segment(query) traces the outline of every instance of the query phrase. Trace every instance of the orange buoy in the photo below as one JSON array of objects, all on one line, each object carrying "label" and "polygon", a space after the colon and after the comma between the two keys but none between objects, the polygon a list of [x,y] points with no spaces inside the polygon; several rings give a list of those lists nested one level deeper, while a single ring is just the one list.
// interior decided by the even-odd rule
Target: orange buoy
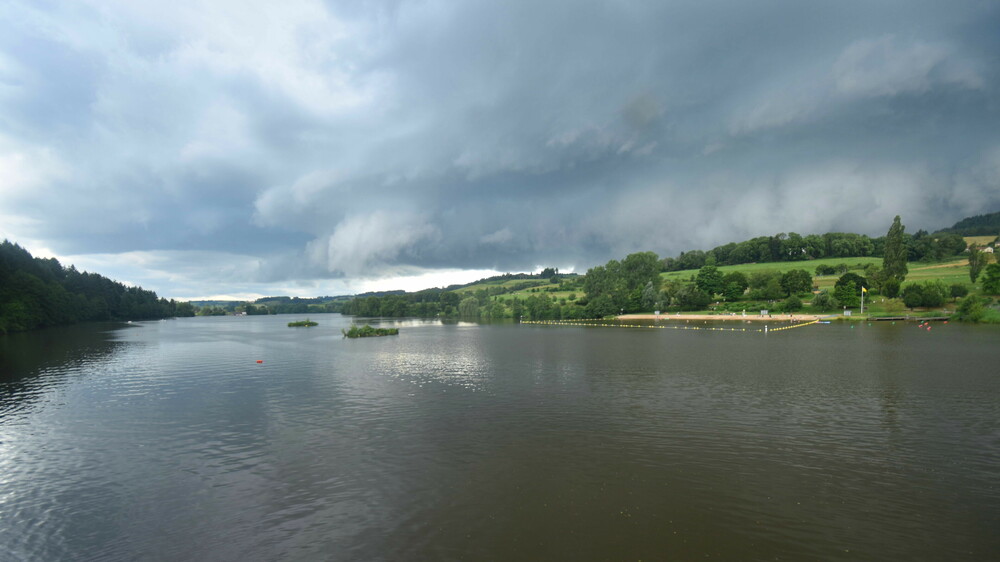
[{"label": "orange buoy", "polygon": [[258,364],[262,364],[263,362],[263,360],[257,360],[256,363]]}]

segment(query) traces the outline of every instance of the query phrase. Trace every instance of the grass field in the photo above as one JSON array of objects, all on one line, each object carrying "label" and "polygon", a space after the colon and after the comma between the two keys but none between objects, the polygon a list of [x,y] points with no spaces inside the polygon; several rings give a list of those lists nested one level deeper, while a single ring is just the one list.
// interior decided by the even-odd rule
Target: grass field
[{"label": "grass field", "polygon": [[[829,258],[805,261],[744,264],[731,266],[720,266],[719,270],[724,274],[737,270],[749,276],[752,272],[777,271],[783,273],[791,270],[802,269],[813,275],[814,283],[821,289],[832,289],[841,274],[816,276],[815,271],[818,265],[838,266],[845,263],[850,271],[863,276],[863,269],[866,264],[873,263],[881,268],[883,258],[867,257],[856,257],[854,258]],[[961,283],[971,287],[967,258],[962,257],[943,262],[929,263],[912,262],[908,264],[909,272],[903,285],[930,280],[940,280],[946,284]],[[697,275],[698,270],[684,270],[673,272],[662,273],[661,278],[686,281]]]},{"label": "grass field", "polygon": [[463,296],[474,294],[477,290],[498,287],[509,288],[521,285],[531,285],[517,291],[495,296],[501,301],[508,301],[516,298],[523,300],[533,295],[552,297],[559,299],[568,298],[572,295],[583,298],[584,292],[582,288],[565,291],[550,291],[549,289],[558,287],[559,285],[550,283],[547,279],[515,279],[502,281],[493,281],[475,284],[455,291]]},{"label": "grass field", "polygon": [[[854,257],[852,258],[827,258],[816,260],[789,262],[775,262],[744,264],[728,266],[720,266],[718,270],[724,274],[736,271],[741,272],[748,276],[754,272],[773,271],[784,273],[791,270],[802,269],[814,277],[814,282],[818,284],[821,289],[832,287],[840,275],[815,276],[815,269],[821,265],[837,266],[841,264],[846,264],[849,270],[858,273],[868,264],[873,263],[881,267],[882,258],[866,257]],[[686,281],[697,275],[698,270],[684,270],[680,271],[662,273],[661,277],[665,280],[675,280]]]},{"label": "grass field", "polygon": [[997,236],[971,236],[967,237],[962,237],[969,246],[975,244],[980,246],[984,246],[992,242],[997,239]]},{"label": "grass field", "polygon": [[453,291],[460,294],[473,293],[480,289],[486,289],[492,287],[500,287],[509,288],[515,286],[526,284],[531,284],[538,287],[549,286],[550,282],[545,279],[510,279],[512,280],[482,282]]},{"label": "grass field", "polygon": [[[815,271],[818,266],[825,265],[836,267],[845,263],[849,271],[862,275],[864,267],[868,264],[882,265],[882,257],[854,257],[850,258],[828,258],[817,260],[744,264],[718,267],[723,274],[736,271],[749,275],[756,272],[769,271],[785,272],[797,269],[805,270],[812,276],[814,284],[821,289],[832,290],[840,274],[816,276]],[[969,279],[968,257],[958,257],[943,262],[931,263],[912,262],[908,264],[909,272],[903,285],[933,280],[939,280],[947,285],[962,284],[975,291]],[[548,291],[557,286],[544,280],[522,280],[482,283],[458,290],[462,294],[472,294],[478,289],[497,286],[510,287],[531,282],[535,286],[497,296],[499,300],[506,301],[516,298],[523,300],[533,295],[567,299],[572,295],[580,299],[586,295],[581,287],[567,291]],[[913,311],[891,310],[893,306],[900,307],[876,295],[872,295],[872,302],[866,302],[866,312],[889,314],[898,313],[914,315]],[[684,270],[661,273],[661,279],[687,281],[697,276],[698,270]],[[882,302],[888,302],[889,310],[883,310]],[[945,305],[945,310],[955,305],[950,302]],[[802,312],[808,313],[808,308]]]}]

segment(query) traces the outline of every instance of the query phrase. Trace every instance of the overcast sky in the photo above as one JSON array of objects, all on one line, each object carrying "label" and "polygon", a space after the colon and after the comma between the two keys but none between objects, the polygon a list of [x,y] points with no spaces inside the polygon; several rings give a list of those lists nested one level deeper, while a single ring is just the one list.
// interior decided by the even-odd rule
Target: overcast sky
[{"label": "overcast sky", "polygon": [[849,231],[883,236],[897,213],[909,230],[943,228],[966,216],[1000,210],[1000,3],[993,1],[604,1],[250,1],[0,0],[0,234],[40,254],[177,298],[334,295],[374,289],[417,289],[549,266],[578,271],[645,249],[666,256],[766,234]]}]

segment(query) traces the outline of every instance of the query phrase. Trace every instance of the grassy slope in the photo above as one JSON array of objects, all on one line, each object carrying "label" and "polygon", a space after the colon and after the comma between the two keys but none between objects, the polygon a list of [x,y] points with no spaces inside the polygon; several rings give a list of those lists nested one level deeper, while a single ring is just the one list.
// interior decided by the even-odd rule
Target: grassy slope
[{"label": "grassy slope", "polygon": [[[749,276],[752,272],[775,271],[784,272],[796,269],[803,269],[813,275],[814,283],[821,289],[832,289],[840,274],[824,276],[815,276],[815,268],[820,265],[836,266],[847,263],[850,271],[863,275],[862,269],[869,262],[881,267],[883,258],[867,257],[854,257],[852,258],[829,258],[817,260],[745,264],[730,266],[720,266],[719,270],[724,273],[739,271]],[[936,263],[912,262],[908,264],[909,272],[904,285],[931,280],[939,280],[948,285],[960,283],[974,290],[969,280],[968,260],[965,256]],[[585,297],[582,288],[571,291],[548,292],[541,290],[551,286],[548,282],[539,280],[537,293],[528,289],[502,295],[497,298],[504,301],[516,298],[523,300],[532,295],[544,295],[558,299],[567,298],[573,293],[579,298]],[[663,280],[675,280],[686,281],[697,275],[698,270],[685,270],[661,273]],[[508,286],[525,282],[525,280],[513,280],[509,281],[478,284],[456,291],[462,293],[471,293],[480,288],[499,285]],[[878,300],[870,303],[866,302],[866,312],[870,310],[874,313],[880,312]],[[945,304],[945,309],[953,308],[954,304],[949,302]],[[900,314],[913,314],[909,310]],[[802,312],[809,313],[808,307]]]},{"label": "grassy slope", "polygon": [[[863,275],[862,268],[869,262],[881,267],[883,258],[863,257],[854,258],[832,258],[794,262],[760,263],[718,267],[723,274],[738,270],[749,276],[752,272],[769,271],[778,271],[783,273],[795,269],[802,269],[814,276],[814,283],[822,289],[831,289],[840,275],[815,276],[816,266],[847,264],[851,271]],[[942,262],[930,263],[912,262],[908,264],[909,271],[904,286],[912,282],[921,282],[929,280],[940,280],[946,284],[961,283],[971,287],[967,258],[961,257]],[[660,274],[665,279],[673,279],[685,281],[696,275],[699,270],[686,270]]]},{"label": "grassy slope", "polygon": [[486,289],[492,287],[510,287],[522,284],[531,283],[537,286],[547,286],[551,283],[546,279],[515,279],[511,280],[482,282],[477,283],[453,291],[464,296],[467,293],[473,293],[480,289]]},{"label": "grassy slope", "polygon": [[[517,280],[495,281],[474,284],[454,291],[463,296],[474,294],[476,290],[499,286],[504,287],[510,287],[532,282],[533,286],[514,292],[498,295],[497,298],[501,301],[505,301],[517,298],[523,300],[532,295],[554,297],[557,299],[568,298],[572,293],[581,298],[584,294],[582,289],[552,292],[545,290],[551,287],[558,287],[558,285],[550,283],[548,280],[516,279]],[[534,293],[531,289],[537,289]]]},{"label": "grassy slope", "polygon": [[998,236],[974,236],[962,237],[968,245],[976,244],[980,246],[984,246],[993,242]]},{"label": "grassy slope", "polygon": [[[757,263],[728,266],[720,266],[719,270],[724,274],[738,270],[748,276],[754,272],[771,271],[785,272],[798,269],[803,269],[813,276],[815,281],[821,288],[832,288],[840,274],[835,275],[815,277],[816,266],[823,265],[837,266],[841,264],[847,264],[850,270],[858,273],[867,263],[873,263],[881,267],[882,258],[862,257],[853,258],[827,258],[823,259],[791,262],[779,262]],[[685,270],[679,271],[662,273],[661,277],[665,280],[678,280],[685,281],[698,274],[698,270]]]}]

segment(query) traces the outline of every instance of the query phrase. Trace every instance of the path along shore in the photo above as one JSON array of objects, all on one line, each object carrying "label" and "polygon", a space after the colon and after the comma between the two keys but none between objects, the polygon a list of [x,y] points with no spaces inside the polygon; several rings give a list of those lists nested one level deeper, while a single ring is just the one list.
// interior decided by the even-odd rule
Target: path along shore
[{"label": "path along shore", "polygon": [[814,321],[825,317],[820,315],[800,314],[775,314],[762,316],[758,313],[754,314],[720,314],[711,315],[705,314],[665,314],[628,314],[617,316],[618,320],[677,320],[732,321],[758,321],[767,322],[786,321],[791,322]]}]

